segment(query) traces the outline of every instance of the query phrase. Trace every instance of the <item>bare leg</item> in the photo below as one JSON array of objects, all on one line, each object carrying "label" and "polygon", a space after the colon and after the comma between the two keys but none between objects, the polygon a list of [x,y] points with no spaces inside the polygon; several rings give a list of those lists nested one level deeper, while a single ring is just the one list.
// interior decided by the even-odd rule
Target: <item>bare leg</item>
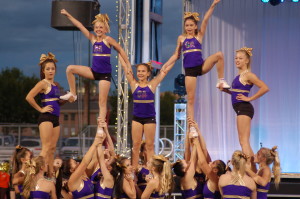
[{"label": "bare leg", "polygon": [[254,154],[250,144],[250,139],[251,123],[251,119],[249,116],[243,115],[238,115],[237,118],[237,128],[239,137],[239,141],[242,149],[242,152],[249,156],[251,161],[251,166],[253,171],[256,171],[256,167],[254,161],[253,162]]},{"label": "bare leg", "polygon": [[53,166],[54,154],[56,148],[56,144],[59,136],[60,130],[60,126],[53,128],[53,124],[50,122],[42,122],[39,126],[41,142],[42,142],[42,150],[40,154],[40,155],[44,157],[45,159],[46,164],[49,166],[48,174],[51,175],[52,175],[53,170]]},{"label": "bare leg", "polygon": [[145,138],[146,144],[147,160],[148,162],[150,159],[154,154],[154,141],[155,137],[156,125],[155,123],[151,123],[149,124],[145,124],[144,127]]},{"label": "bare leg", "polygon": [[190,117],[194,122],[194,103],[195,97],[196,83],[197,79],[196,77],[186,76],[185,79],[185,83],[187,94],[187,116]]},{"label": "bare leg", "polygon": [[100,82],[99,80],[99,113],[100,121],[105,121],[107,110],[107,101],[108,95],[110,88],[110,82],[105,80],[101,80]]},{"label": "bare leg", "polygon": [[224,77],[224,57],[222,52],[218,52],[208,57],[205,61],[202,67],[202,74],[205,74],[211,70],[215,64],[216,64],[218,76],[219,79]]},{"label": "bare leg", "polygon": [[139,158],[140,146],[141,146],[143,131],[143,125],[141,123],[134,121],[132,121],[132,140],[133,144],[132,153],[132,165],[134,169],[137,169]]},{"label": "bare leg", "polygon": [[91,71],[91,68],[86,66],[76,65],[69,65],[66,70],[67,80],[68,78],[68,83],[70,88],[70,92],[74,95],[76,95],[76,89],[75,78],[74,74],[78,74],[80,76],[90,79],[94,79],[93,75]]}]

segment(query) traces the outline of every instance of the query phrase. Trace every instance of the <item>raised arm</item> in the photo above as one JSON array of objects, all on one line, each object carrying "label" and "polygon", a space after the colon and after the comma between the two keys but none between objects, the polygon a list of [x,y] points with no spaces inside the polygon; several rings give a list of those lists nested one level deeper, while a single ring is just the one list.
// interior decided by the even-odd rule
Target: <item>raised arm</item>
[{"label": "raised arm", "polygon": [[157,86],[165,77],[168,73],[173,67],[175,63],[175,61],[169,64],[170,65],[164,64],[159,73],[155,78],[150,81],[150,85],[152,86],[153,90],[154,91]]},{"label": "raised arm", "polygon": [[96,149],[96,146],[104,140],[96,134],[96,135],[95,139],[93,143],[86,154],[85,155],[77,169],[74,171],[70,177],[68,185],[70,190],[71,191],[72,191],[76,190],[79,186],[81,182],[81,176],[84,174],[87,167],[91,161],[94,153],[95,153]]},{"label": "raised arm", "polygon": [[255,94],[250,97],[247,97],[242,94],[238,94],[237,99],[239,100],[248,101],[246,102],[252,101],[260,97],[269,91],[269,90],[268,86],[253,73],[250,72],[246,74],[246,79],[247,77],[248,81],[252,83],[258,87],[259,87],[259,89]]},{"label": "raised arm", "polygon": [[65,15],[73,24],[75,26],[83,33],[86,38],[87,38],[92,42],[96,40],[96,36],[90,32],[85,28],[81,22],[76,19],[68,12],[64,9],[62,9],[61,12],[61,14]]},{"label": "raised arm", "polygon": [[198,33],[199,39],[201,43],[205,33],[207,27],[208,21],[212,14],[214,10],[216,5],[221,1],[219,0],[214,0],[207,12],[205,14],[199,30]]},{"label": "raised arm", "polygon": [[106,39],[106,40],[110,45],[114,47],[114,48],[119,54],[123,59],[128,67],[131,67],[131,65],[129,61],[128,57],[123,49],[117,41],[116,43],[116,40],[111,37],[107,36]]},{"label": "raised arm", "polygon": [[177,45],[174,53],[165,64],[167,66],[173,63],[174,61],[174,63],[180,58],[181,52],[181,46],[182,48],[181,41],[184,39],[181,37],[184,37],[180,35],[177,40]]},{"label": "raised arm", "polygon": [[107,168],[105,163],[103,150],[102,147],[102,143],[97,146],[97,155],[99,163],[101,170],[101,172],[104,178],[103,182],[105,183],[105,186],[107,186],[111,188],[112,186],[113,188],[114,182],[113,177],[110,172]]},{"label": "raised arm", "polygon": [[271,172],[269,168],[263,170],[263,172],[262,176],[259,175],[252,171],[251,167],[251,163],[249,163],[251,162],[247,163],[246,168],[246,172],[256,183],[257,184],[262,186],[266,186],[269,181],[270,181],[271,177]]},{"label": "raised arm", "polygon": [[123,58],[119,55],[119,60],[123,69],[127,79],[131,87],[131,89],[133,89],[135,84],[136,84],[137,81],[135,79],[133,75],[133,73],[131,65],[127,65]]}]

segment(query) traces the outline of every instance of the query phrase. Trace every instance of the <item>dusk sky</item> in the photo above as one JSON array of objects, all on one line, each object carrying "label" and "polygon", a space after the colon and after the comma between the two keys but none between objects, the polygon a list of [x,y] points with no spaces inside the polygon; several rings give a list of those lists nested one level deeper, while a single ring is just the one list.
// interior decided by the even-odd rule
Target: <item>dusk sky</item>
[{"label": "dusk sky", "polygon": [[[7,68],[16,67],[22,70],[25,74],[30,76],[34,74],[39,78],[39,68],[38,64],[41,53],[53,52],[58,60],[58,70],[55,79],[58,82],[68,91],[68,86],[65,71],[67,65],[74,64],[73,34],[77,38],[81,38],[81,51],[80,55],[83,65],[87,65],[88,61],[88,40],[80,33],[69,31],[60,31],[55,29],[50,26],[51,18],[51,7],[52,1],[48,0],[11,0],[7,1],[1,1],[0,6],[0,25],[1,29],[0,36],[0,70]],[[163,36],[162,40],[163,56],[163,62],[166,62],[174,51],[178,35],[181,34],[182,0],[168,0],[163,2]],[[116,1],[106,0],[99,0],[101,7],[100,12],[109,14],[111,21],[111,33],[109,35],[117,40],[117,36],[116,7]],[[163,82],[161,86],[161,91],[173,91],[174,78],[181,73],[180,60],[175,66]],[[115,50],[111,59],[114,72],[117,61],[115,57]]]}]

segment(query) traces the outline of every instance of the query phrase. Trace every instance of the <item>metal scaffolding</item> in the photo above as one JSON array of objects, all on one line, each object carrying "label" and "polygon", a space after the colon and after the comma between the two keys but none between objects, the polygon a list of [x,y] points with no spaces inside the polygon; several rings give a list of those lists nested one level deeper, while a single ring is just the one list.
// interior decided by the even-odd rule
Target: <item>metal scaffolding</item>
[{"label": "metal scaffolding", "polygon": [[[128,136],[128,83],[123,70],[121,66],[120,62],[118,62],[118,101],[117,124],[117,153],[127,155],[129,151],[127,142]],[[118,6],[118,10],[119,14],[118,17],[119,37],[118,39],[119,43],[124,50],[127,55],[130,51],[130,44],[129,46],[130,38],[130,0],[117,0]]]},{"label": "metal scaffolding", "polygon": [[187,114],[186,103],[175,103],[174,106],[174,161],[177,161],[178,159],[182,159],[184,158],[185,144],[185,139],[187,126],[186,117]]}]

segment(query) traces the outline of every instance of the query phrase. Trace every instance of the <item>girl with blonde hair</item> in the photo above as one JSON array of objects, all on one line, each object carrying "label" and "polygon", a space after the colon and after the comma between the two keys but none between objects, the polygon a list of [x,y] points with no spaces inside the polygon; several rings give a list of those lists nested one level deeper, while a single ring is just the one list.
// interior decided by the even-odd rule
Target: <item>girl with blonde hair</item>
[{"label": "girl with blonde hair", "polygon": [[148,163],[148,167],[150,171],[150,174],[146,176],[147,184],[147,185],[144,191],[141,196],[141,199],[158,198],[164,198],[166,197],[166,193],[169,193],[169,197],[170,199],[173,187],[173,178],[171,168],[171,164],[168,159],[161,155],[154,155]]},{"label": "girl with blonde hair", "polygon": [[[90,40],[93,46],[93,60],[91,68],[87,66],[77,65],[69,65],[66,70],[67,77],[70,89],[70,92],[63,96],[61,96],[61,99],[75,101],[77,98],[75,84],[75,78],[74,74],[90,79],[95,80],[99,80],[99,115],[98,122],[105,122],[105,119],[107,111],[107,99],[110,88],[112,67],[110,62],[111,50],[111,46],[115,49],[125,61],[127,65],[130,65],[127,55],[118,42],[117,42],[111,37],[105,34],[110,32],[109,19],[108,14],[99,14],[95,16],[95,20],[93,21],[94,29],[94,34],[84,27],[81,22],[76,19],[68,12],[63,8],[60,13],[64,15],[83,33],[83,35]],[[103,133],[103,128],[98,129]]]},{"label": "girl with blonde hair", "polygon": [[[278,188],[280,180],[280,162],[277,150],[277,146],[275,146],[271,149],[263,147],[260,149],[254,157],[254,162],[260,165],[258,170],[257,173],[253,172],[249,163],[248,165],[247,163],[246,172],[249,176],[253,178],[257,185],[257,197],[260,199],[267,199],[267,194],[270,188],[270,184],[272,172],[274,175],[274,180],[276,188]],[[272,169],[272,171],[271,170],[270,165],[273,164]]]},{"label": "girl with blonde hair", "polygon": [[[253,73],[251,71],[251,66],[252,48],[243,47],[243,48],[236,50],[235,63],[238,70],[238,74],[235,78],[232,83],[232,87],[230,90],[222,88],[222,84],[219,89],[231,95],[232,105],[237,115],[237,128],[238,132],[239,140],[243,153],[251,157],[251,161],[253,162],[253,156],[254,154],[250,144],[251,121],[254,115],[254,109],[250,101],[256,100],[269,91],[268,86]],[[256,93],[251,96],[249,96],[250,91],[254,84],[256,86],[260,89]]]},{"label": "girl with blonde hair", "polygon": [[53,182],[53,181],[44,178],[44,174],[46,170],[46,165],[43,156],[37,156],[32,159],[33,160],[29,160],[25,163],[26,167],[25,172],[25,179],[23,187],[24,187],[23,194],[22,194],[25,199],[31,198],[32,199],[38,198],[39,199],[46,199],[50,198],[55,199],[57,198],[56,193],[55,186]]},{"label": "girl with blonde hair", "polygon": [[219,181],[219,189],[223,198],[247,198],[256,199],[256,185],[254,181],[251,177],[247,176],[245,172],[246,163],[248,158],[248,156],[242,152],[238,150],[236,150],[233,154],[231,160],[231,164],[233,165],[233,169],[232,172],[228,172],[225,174],[220,176]]}]

